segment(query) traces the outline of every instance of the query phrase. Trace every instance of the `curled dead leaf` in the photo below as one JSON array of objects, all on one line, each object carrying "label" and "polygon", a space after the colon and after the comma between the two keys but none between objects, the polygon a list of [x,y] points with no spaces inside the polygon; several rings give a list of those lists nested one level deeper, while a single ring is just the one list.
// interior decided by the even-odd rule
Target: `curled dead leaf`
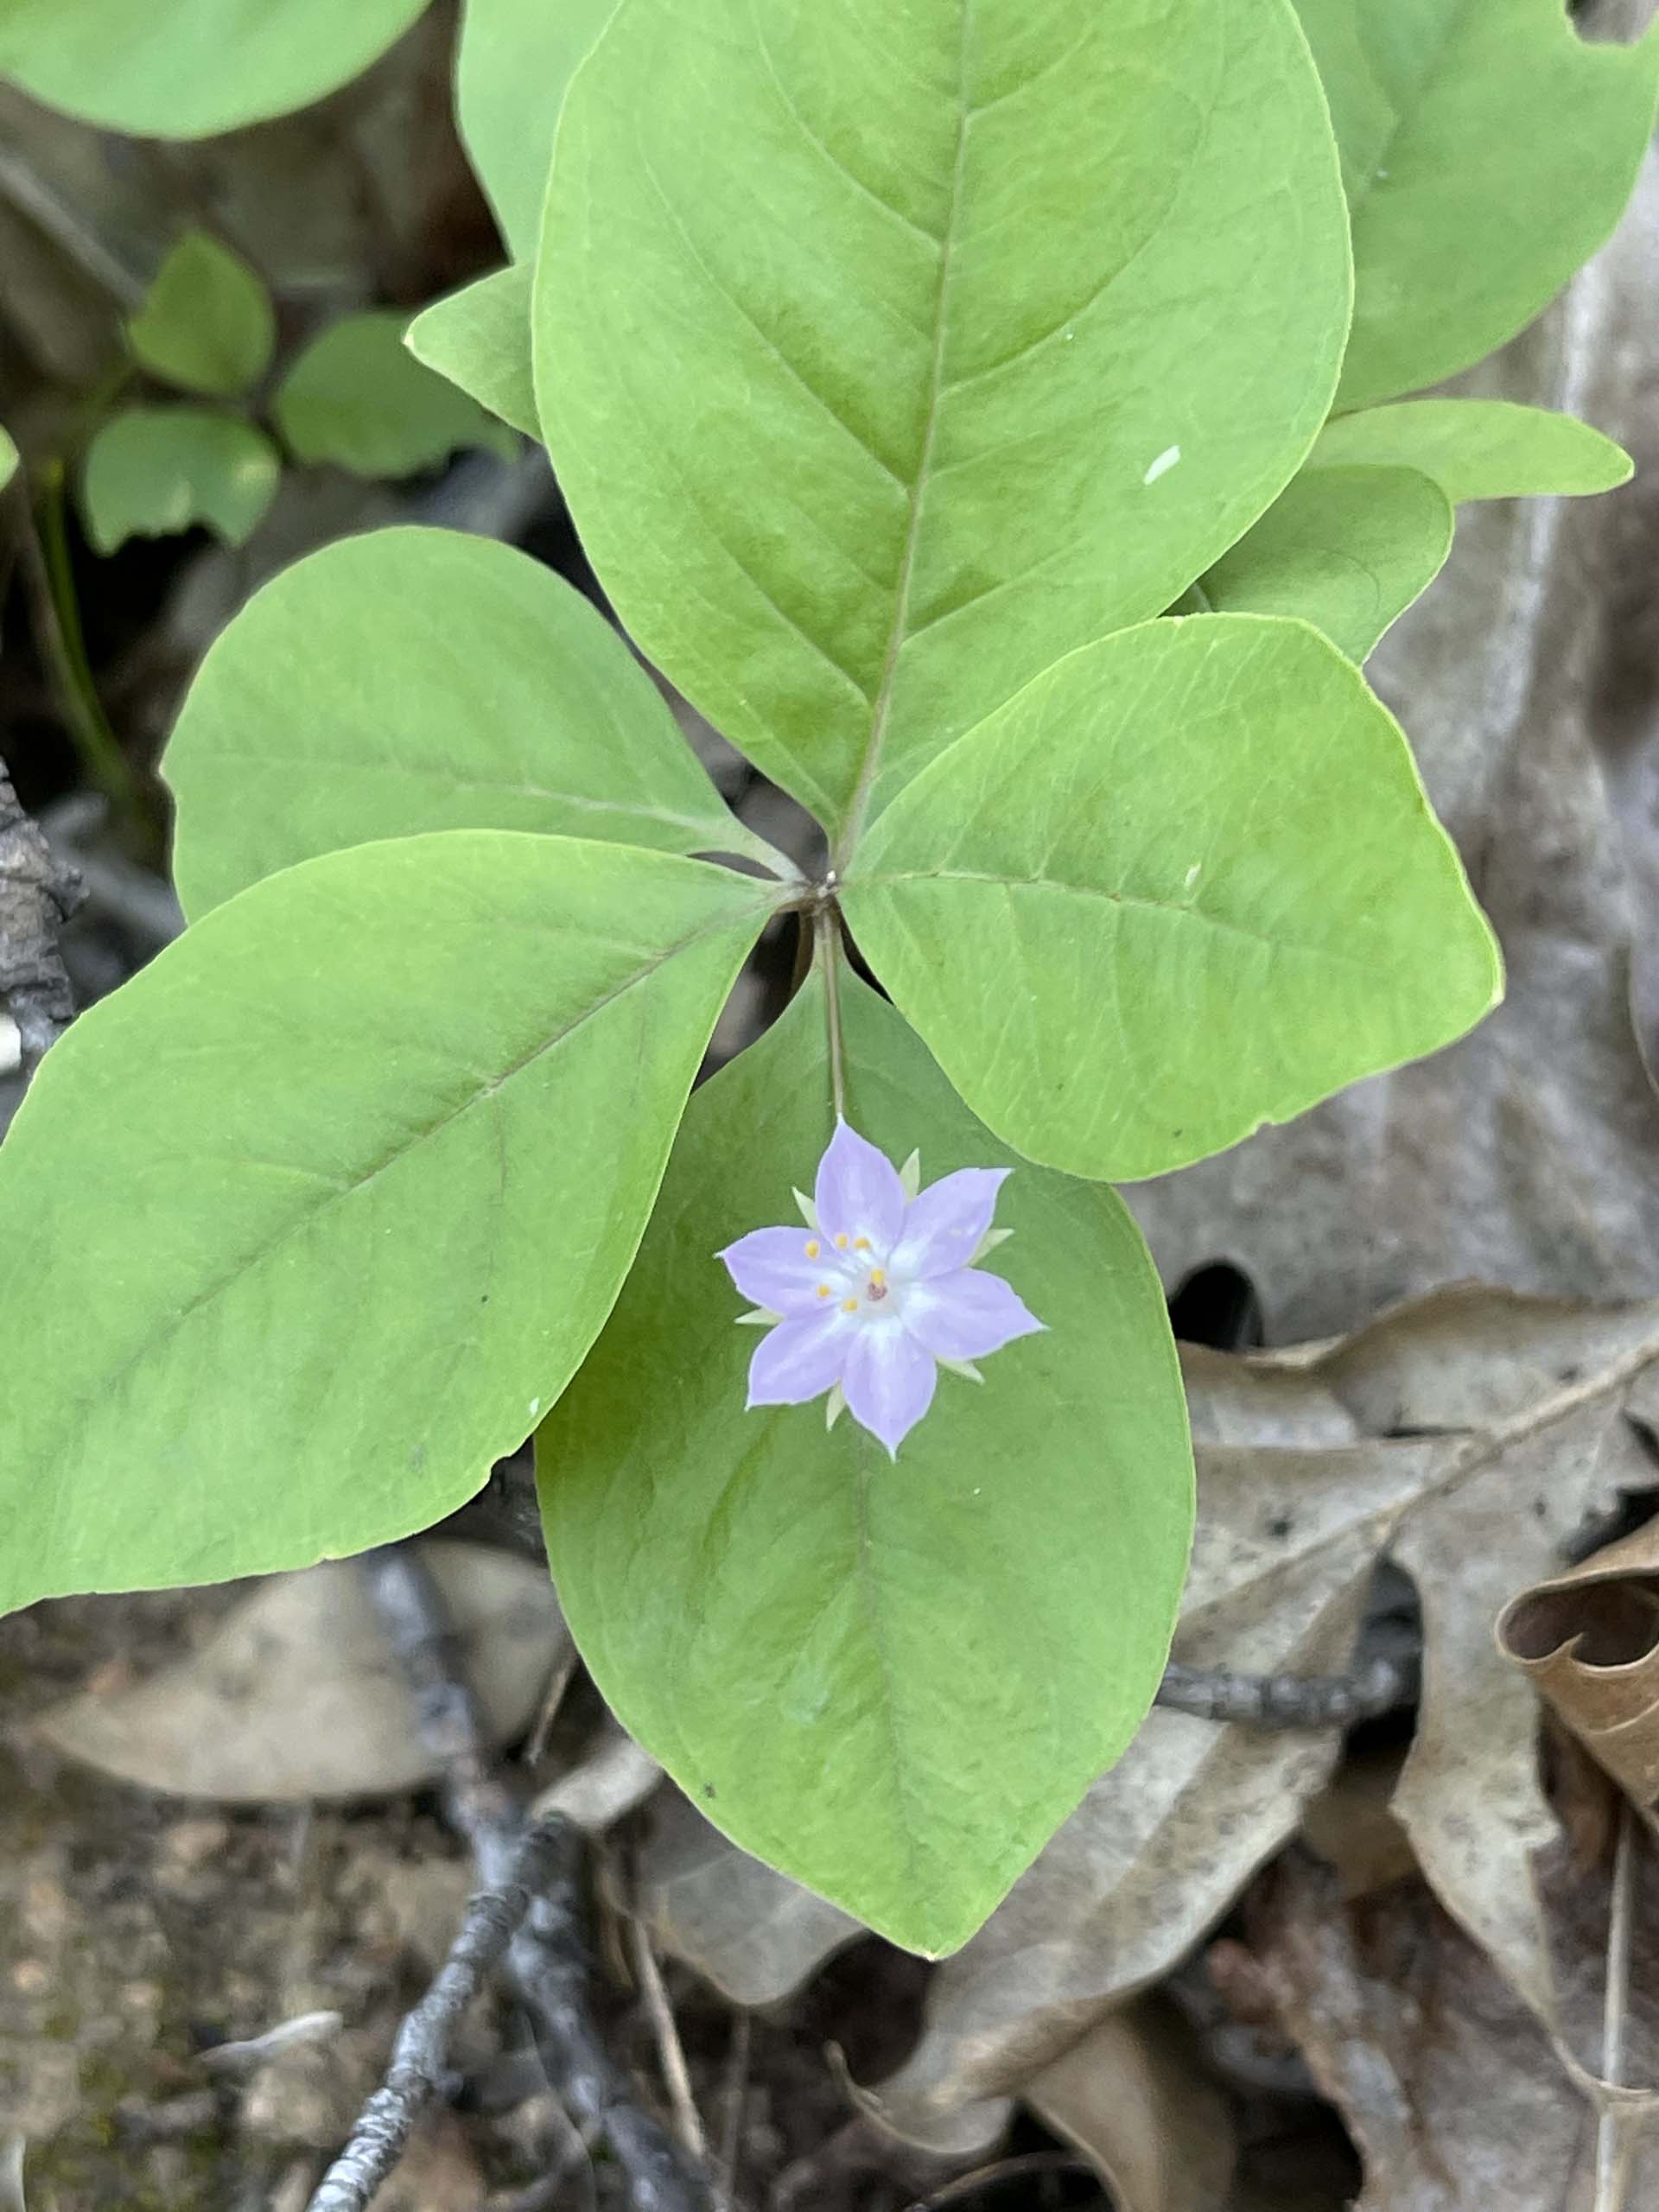
[{"label": "curled dead leaf", "polygon": [[1496,1630],[1500,1650],[1525,1673],[1572,1732],[1659,1833],[1659,1524],[1652,1522],[1623,1541],[1604,1548],[1567,1573],[1535,1584],[1511,1600],[1499,1617]]}]

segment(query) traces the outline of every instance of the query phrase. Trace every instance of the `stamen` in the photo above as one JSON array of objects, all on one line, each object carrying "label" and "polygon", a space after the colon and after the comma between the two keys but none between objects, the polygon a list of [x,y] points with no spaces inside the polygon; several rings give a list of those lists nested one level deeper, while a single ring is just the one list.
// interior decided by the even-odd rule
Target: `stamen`
[{"label": "stamen", "polygon": [[849,1239],[844,1232],[836,1236],[834,1241],[837,1249],[843,1250],[848,1249]]},{"label": "stamen", "polygon": [[872,1269],[869,1278],[870,1286],[874,1289],[878,1289],[885,1287],[887,1281],[886,1270],[879,1267]]},{"label": "stamen", "polygon": [[819,1284],[817,1287],[817,1296],[820,1299],[826,1299],[831,1295],[831,1287],[828,1284]]},{"label": "stamen", "polygon": [[858,1309],[859,1301],[855,1296],[842,1301],[842,1309],[843,1313],[855,1313]]},{"label": "stamen", "polygon": [[855,1249],[867,1250],[871,1249],[871,1242],[868,1236],[861,1236],[855,1240]]},{"label": "stamen", "polygon": [[810,1260],[815,1259],[820,1255],[821,1246],[819,1242],[815,1239],[808,1242],[804,1248],[804,1255]]}]

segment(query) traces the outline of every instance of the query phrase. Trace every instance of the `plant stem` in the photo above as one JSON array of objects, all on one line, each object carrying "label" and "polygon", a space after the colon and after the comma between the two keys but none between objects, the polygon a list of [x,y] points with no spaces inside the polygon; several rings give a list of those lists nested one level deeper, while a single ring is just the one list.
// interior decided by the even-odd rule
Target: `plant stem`
[{"label": "plant stem", "polygon": [[845,1103],[844,1058],[839,992],[839,925],[833,906],[827,903],[818,907],[814,917],[815,951],[823,976],[832,1099],[836,1118],[844,1118]]},{"label": "plant stem", "polygon": [[140,812],[137,780],[103,710],[86,652],[69,550],[62,462],[55,458],[43,470],[38,509],[24,508],[24,560],[29,574],[38,642],[55,682],[69,732],[86,779],[106,797],[118,813],[128,817]]}]

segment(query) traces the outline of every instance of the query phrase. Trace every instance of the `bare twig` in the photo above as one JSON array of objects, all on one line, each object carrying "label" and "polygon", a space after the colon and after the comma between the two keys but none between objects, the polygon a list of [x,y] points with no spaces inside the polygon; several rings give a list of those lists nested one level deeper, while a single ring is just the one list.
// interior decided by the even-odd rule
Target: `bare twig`
[{"label": "bare twig", "polygon": [[7,1004],[20,1034],[24,1074],[29,1074],[74,1015],[73,995],[57,942],[60,930],[81,902],[82,889],[79,875],[57,859],[41,833],[23,812],[0,763],[0,998]]},{"label": "bare twig", "polygon": [[1346,1676],[1325,1677],[1251,1675],[1194,1669],[1172,1662],[1167,1667],[1154,1702],[1167,1708],[1216,1722],[1231,1722],[1261,1729],[1321,1729],[1349,1726],[1409,1703],[1416,1691],[1420,1662],[1414,1657],[1382,1655],[1368,1662]]},{"label": "bare twig", "polygon": [[688,2153],[700,2163],[707,2163],[709,2145],[695,2099],[684,2053],[650,1936],[643,1918],[635,1912],[628,1921],[632,1961],[652,2023],[665,2087],[675,2118],[677,2134]]},{"label": "bare twig", "polygon": [[560,1838],[550,1828],[536,1827],[521,1836],[512,1856],[510,1879],[471,1898],[461,1932],[427,1994],[400,2027],[386,2079],[360,2114],[351,2139],[312,2196],[309,2212],[364,2212],[395,2167],[423,2109],[436,2098],[454,2029],[494,1968],[500,1963],[537,1895],[556,1874]]},{"label": "bare twig", "polygon": [[[584,1885],[585,1839],[571,1823],[556,1816],[540,1825],[550,1845],[547,1874],[506,1951],[506,1974],[522,2003],[549,2078],[578,2128],[605,2139],[625,2176],[632,2212],[711,2212],[711,2192],[663,2127],[638,2106],[628,2075],[610,2052],[594,2017]],[[524,1818],[496,1767],[474,1699],[462,1675],[456,1642],[439,1588],[414,1550],[391,1546],[368,1554],[361,1563],[370,1592],[416,1699],[418,1732],[442,1770],[444,1802],[453,1823],[469,1839],[483,1882],[498,1887],[524,1831]]]},{"label": "bare twig", "polygon": [[314,2012],[279,2023],[257,2037],[215,2044],[200,2052],[199,2062],[205,2070],[213,2073],[236,2074],[252,2071],[289,2048],[332,2039],[344,2029],[343,2017],[335,2011]]},{"label": "bare twig", "polygon": [[734,2016],[731,2045],[719,2098],[720,2143],[716,2170],[716,2192],[722,2204],[729,2205],[734,2201],[739,2165],[741,2154],[743,2122],[748,2097],[752,2035],[751,2015],[747,2010],[739,2010]]},{"label": "bare twig", "polygon": [[[1621,1797],[1607,1940],[1601,2079],[1609,2088],[1622,2087],[1625,2073],[1637,1864],[1637,1817],[1630,1802]],[[1610,2101],[1603,2103],[1598,2116],[1593,2212],[1622,2212],[1627,2198],[1637,2133],[1630,2113]]]}]

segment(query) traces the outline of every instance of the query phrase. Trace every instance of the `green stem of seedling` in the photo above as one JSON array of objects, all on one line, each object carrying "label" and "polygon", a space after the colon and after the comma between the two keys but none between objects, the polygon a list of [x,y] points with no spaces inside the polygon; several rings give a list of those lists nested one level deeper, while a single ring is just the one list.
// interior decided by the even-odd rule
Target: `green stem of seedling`
[{"label": "green stem of seedling", "polygon": [[25,545],[26,556],[37,569],[36,615],[39,643],[56,683],[67,727],[86,777],[123,817],[141,813],[137,779],[104,713],[87,654],[69,550],[63,466],[54,458],[41,471],[40,498],[26,524],[32,543]]},{"label": "green stem of seedling", "polygon": [[844,1059],[839,992],[839,922],[834,906],[827,901],[817,909],[814,918],[815,950],[823,976],[831,1089],[834,1110],[838,1118],[844,1116],[845,1101]]}]

